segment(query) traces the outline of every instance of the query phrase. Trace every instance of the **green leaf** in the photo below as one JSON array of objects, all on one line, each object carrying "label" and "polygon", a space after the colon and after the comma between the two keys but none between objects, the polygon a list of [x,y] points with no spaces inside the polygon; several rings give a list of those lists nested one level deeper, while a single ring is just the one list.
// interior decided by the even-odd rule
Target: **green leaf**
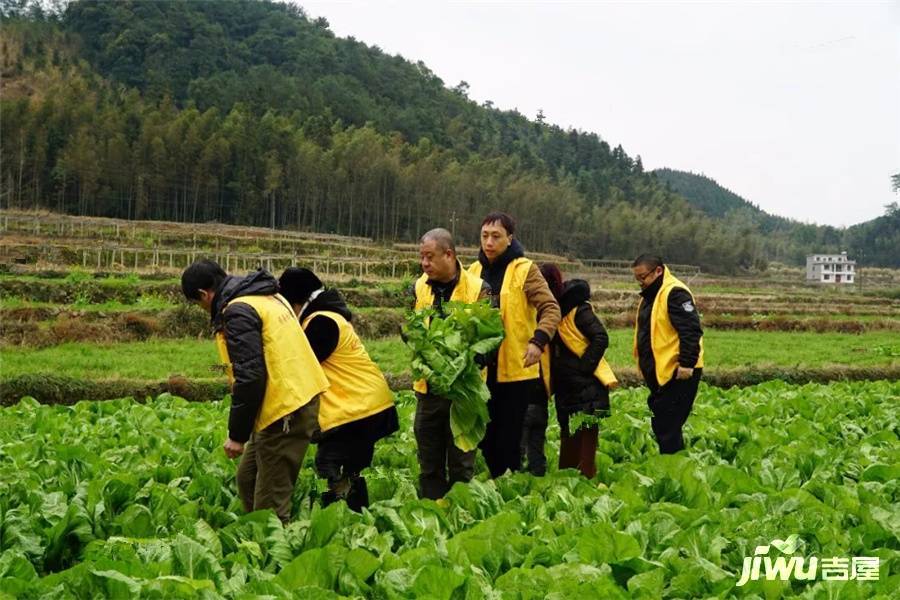
[{"label": "green leaf", "polygon": [[466,577],[447,568],[435,565],[426,565],[417,574],[411,590],[416,598],[432,598],[438,600],[449,600],[454,597],[455,592],[465,584]]},{"label": "green leaf", "polygon": [[647,599],[655,599],[663,597],[666,570],[659,568],[635,575],[628,580],[627,584],[627,588],[634,598]]},{"label": "green leaf", "polygon": [[182,534],[178,534],[172,543],[172,562],[173,574],[183,576],[191,579],[200,580],[206,579],[213,582],[218,590],[225,586],[227,580],[224,570],[217,559],[210,550]]},{"label": "green leaf", "polygon": [[140,596],[141,584],[137,581],[117,571],[112,570],[100,571],[91,570],[91,575],[100,581],[101,588],[107,597],[112,598],[134,598]]},{"label": "green leaf", "polygon": [[589,564],[619,564],[641,555],[641,548],[636,539],[628,534],[617,531],[607,523],[598,523],[577,532],[576,550],[581,562]]},{"label": "green leaf", "polygon": [[294,589],[304,586],[315,586],[329,590],[333,589],[336,583],[340,566],[343,561],[343,555],[340,549],[334,546],[329,546],[325,548],[315,548],[308,550],[289,563],[275,578],[275,582],[287,589]]},{"label": "green leaf", "polygon": [[362,582],[367,581],[381,565],[381,561],[371,553],[361,548],[354,548],[347,553],[346,560],[346,568],[358,579]]}]

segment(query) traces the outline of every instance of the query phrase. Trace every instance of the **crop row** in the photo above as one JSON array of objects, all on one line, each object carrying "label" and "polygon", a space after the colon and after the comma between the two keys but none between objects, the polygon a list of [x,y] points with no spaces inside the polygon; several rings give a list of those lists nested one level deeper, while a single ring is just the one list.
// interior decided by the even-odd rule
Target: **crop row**
[{"label": "crop row", "polygon": [[[688,451],[674,456],[658,456],[651,435],[643,392],[625,389],[612,394],[612,415],[602,422],[595,480],[553,468],[545,477],[516,474],[489,480],[479,457],[473,482],[456,484],[441,502],[416,499],[417,468],[411,422],[415,400],[408,393],[399,397],[400,431],[378,444],[372,467],[366,471],[372,505],[361,514],[352,513],[340,502],[322,510],[314,499],[321,486],[312,472],[315,448],[308,453],[294,498],[295,521],[283,528],[270,512],[243,514],[234,490],[234,464],[220,452],[227,403],[190,404],[166,394],[145,404],[124,400],[49,407],[28,400],[0,411],[0,512],[4,523],[0,561],[0,587],[6,594],[39,597],[243,598],[248,597],[338,598],[566,598],[892,598],[900,582],[900,553],[895,512],[898,489],[898,383],[883,382],[796,386],[773,382],[751,388],[726,390],[703,386],[686,430]],[[791,536],[798,541],[797,556],[877,558],[877,581],[765,580],[738,587],[743,562],[758,546]],[[546,450],[551,457],[558,452],[558,427],[550,426]]]},{"label": "crop row", "polygon": [[[193,401],[207,402],[222,399],[228,392],[224,379],[195,379],[179,376],[157,381],[119,379],[88,379],[63,376],[47,373],[17,375],[0,379],[0,406],[13,404],[23,397],[32,397],[45,404],[72,404],[86,399],[103,400],[125,397],[143,398],[152,397],[162,393],[171,393]],[[828,365],[812,367],[762,365],[758,367],[737,367],[706,369],[702,378],[709,386],[725,388],[754,386],[769,381],[781,381],[793,384],[820,383],[836,381],[857,381],[900,380],[900,363],[886,365],[858,366]],[[644,381],[634,367],[616,368],[616,374],[622,388],[640,388]],[[397,374],[387,373],[386,377],[391,388],[397,392],[411,389],[412,381],[408,372]]]}]

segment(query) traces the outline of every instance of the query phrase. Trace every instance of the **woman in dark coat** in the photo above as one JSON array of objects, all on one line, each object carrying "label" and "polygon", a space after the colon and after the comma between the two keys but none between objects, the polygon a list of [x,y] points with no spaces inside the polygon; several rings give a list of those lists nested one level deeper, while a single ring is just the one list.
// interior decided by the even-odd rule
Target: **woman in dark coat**
[{"label": "woman in dark coat", "polygon": [[[594,313],[590,301],[591,290],[587,282],[578,278],[564,282],[557,265],[545,264],[540,268],[560,305],[562,318],[558,332],[551,342],[551,384],[554,395],[558,422],[561,430],[559,468],[578,468],[585,477],[592,478],[596,473],[596,455],[599,429],[597,419],[610,413],[609,390],[618,383],[603,357],[609,345],[609,337],[603,325]],[[583,414],[593,418],[573,432],[568,425],[575,414]]]}]

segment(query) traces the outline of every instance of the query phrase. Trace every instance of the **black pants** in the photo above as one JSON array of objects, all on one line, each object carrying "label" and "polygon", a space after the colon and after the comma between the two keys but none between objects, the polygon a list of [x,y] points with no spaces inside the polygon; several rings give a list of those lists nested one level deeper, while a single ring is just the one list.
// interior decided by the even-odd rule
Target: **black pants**
[{"label": "black pants", "polygon": [[345,499],[351,509],[359,512],[362,507],[368,506],[368,495],[366,482],[360,473],[372,463],[376,441],[398,430],[398,420],[396,408],[392,407],[360,420],[345,424],[323,433],[319,433],[315,439],[318,444],[315,462],[316,469],[319,476],[327,480],[329,489],[323,496],[323,504],[328,504],[339,499]]},{"label": "black pants", "polygon": [[450,400],[429,394],[416,393],[417,401],[414,423],[414,431],[417,443],[417,456],[420,468],[419,482],[421,498],[439,499],[447,493],[454,483],[470,481],[473,476],[476,456],[475,451],[464,452],[454,445],[450,424]]},{"label": "black pants", "polygon": [[486,434],[480,445],[492,479],[498,477],[508,470],[517,471],[521,469],[521,452],[520,448],[526,411],[530,404],[536,404],[541,395],[546,395],[540,379],[507,383],[498,383],[489,379],[488,385],[491,395],[488,404],[490,420],[487,426]]},{"label": "black pants", "polygon": [[657,441],[661,454],[670,454],[682,450],[685,446],[682,433],[682,429],[691,412],[697,392],[700,379],[702,375],[702,369],[695,369],[691,378],[686,380],[673,379],[656,391],[652,391],[648,399],[648,405],[652,413],[651,426]]},{"label": "black pants", "polygon": [[546,401],[529,404],[525,413],[521,443],[520,455],[526,459],[528,472],[537,476],[543,476],[546,472],[547,462],[545,451],[546,432],[548,421],[548,406]]}]

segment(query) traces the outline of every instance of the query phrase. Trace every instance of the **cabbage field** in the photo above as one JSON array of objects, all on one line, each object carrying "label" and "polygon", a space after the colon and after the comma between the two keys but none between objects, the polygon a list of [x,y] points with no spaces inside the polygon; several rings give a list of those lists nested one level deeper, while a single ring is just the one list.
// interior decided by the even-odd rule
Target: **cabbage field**
[{"label": "cabbage field", "polygon": [[[689,449],[680,455],[660,456],[651,435],[644,391],[636,388],[613,393],[613,414],[601,425],[598,478],[589,482],[573,471],[551,471],[545,478],[519,474],[488,480],[481,460],[475,482],[457,485],[439,502],[416,498],[417,467],[411,421],[415,400],[408,392],[398,395],[402,429],[378,445],[373,467],[366,473],[373,505],[359,515],[336,503],[323,510],[310,498],[325,486],[314,478],[309,454],[294,499],[295,521],[284,529],[272,512],[244,514],[235,493],[234,464],[221,453],[228,402],[191,403],[167,394],[145,403],[127,399],[47,407],[27,398],[0,411],[0,598],[329,598],[342,597],[476,599],[577,598],[897,598],[900,578],[900,381],[793,385],[777,382],[726,390],[703,385],[686,431]],[[738,587],[745,561],[771,542],[769,562],[778,554],[820,561],[813,577],[766,577],[767,566],[758,566],[758,576]],[[558,448],[558,428],[551,418],[547,451],[553,464]],[[878,562],[876,572],[855,571],[856,557]],[[834,575],[845,558],[852,566],[844,581]]]}]

